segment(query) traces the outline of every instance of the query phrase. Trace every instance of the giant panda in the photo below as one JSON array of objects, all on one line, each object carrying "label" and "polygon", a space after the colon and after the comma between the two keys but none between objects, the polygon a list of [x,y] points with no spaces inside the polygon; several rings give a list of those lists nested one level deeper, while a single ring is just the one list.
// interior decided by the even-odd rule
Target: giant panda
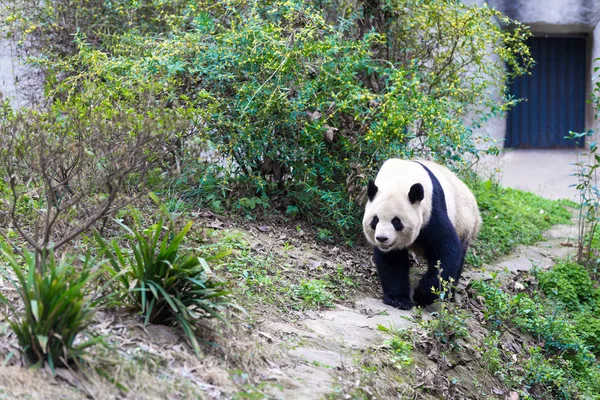
[{"label": "giant panda", "polygon": [[[363,220],[363,229],[367,240],[374,248],[374,258],[384,293],[383,303],[405,310],[411,309],[415,303],[424,307],[434,302],[437,297],[430,288],[439,288],[439,275],[447,282],[452,278],[455,285],[461,276],[465,256],[469,246],[479,231],[481,219],[475,197],[465,184],[453,173],[445,167],[430,161],[413,161],[397,159],[389,159],[382,165],[374,181],[369,180],[367,190],[367,200]],[[409,277],[409,250],[427,260],[428,268],[415,290],[411,300]]]}]

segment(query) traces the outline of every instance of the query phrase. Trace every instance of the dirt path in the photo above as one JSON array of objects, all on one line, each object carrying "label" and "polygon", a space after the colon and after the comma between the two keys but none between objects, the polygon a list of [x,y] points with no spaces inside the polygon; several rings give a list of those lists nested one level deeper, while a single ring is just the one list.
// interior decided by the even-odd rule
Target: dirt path
[{"label": "dirt path", "polygon": [[407,320],[412,312],[399,310],[385,305],[378,299],[366,297],[356,301],[354,308],[339,306],[332,310],[309,313],[309,318],[301,322],[300,326],[283,323],[266,323],[262,325],[270,334],[283,339],[285,350],[281,361],[285,364],[277,367],[279,375],[276,380],[282,385],[282,390],[274,390],[270,392],[274,397],[284,399],[319,399],[333,391],[337,372],[343,365],[352,365],[356,354],[368,348],[381,345],[385,337],[378,329],[378,325],[398,329],[409,327],[412,323]]}]

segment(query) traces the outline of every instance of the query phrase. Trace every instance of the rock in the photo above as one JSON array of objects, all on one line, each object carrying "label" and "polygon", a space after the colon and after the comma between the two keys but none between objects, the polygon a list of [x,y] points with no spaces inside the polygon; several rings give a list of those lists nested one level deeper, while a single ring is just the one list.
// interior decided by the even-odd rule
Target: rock
[{"label": "rock", "polygon": [[389,328],[402,329],[409,327],[413,324],[402,317],[410,317],[411,312],[397,309],[383,304],[380,299],[370,298],[364,298],[356,302],[357,308],[368,310],[367,315],[361,313],[357,310],[342,306],[337,306],[336,309],[323,312],[322,317],[304,321],[305,325],[322,338],[335,338],[345,346],[357,349],[378,345],[384,337],[384,333],[378,330],[377,326],[382,325]]},{"label": "rock", "polygon": [[340,367],[345,361],[344,355],[334,351],[317,349],[309,347],[299,347],[292,350],[288,351],[289,355],[310,363],[315,363],[320,366],[332,368]]},{"label": "rock", "polygon": [[323,398],[332,392],[332,386],[334,382],[334,378],[331,372],[327,368],[302,364],[286,371],[286,375],[279,380],[280,385],[279,389],[275,388],[268,389],[269,395],[276,399],[295,400],[301,400],[318,399]]}]

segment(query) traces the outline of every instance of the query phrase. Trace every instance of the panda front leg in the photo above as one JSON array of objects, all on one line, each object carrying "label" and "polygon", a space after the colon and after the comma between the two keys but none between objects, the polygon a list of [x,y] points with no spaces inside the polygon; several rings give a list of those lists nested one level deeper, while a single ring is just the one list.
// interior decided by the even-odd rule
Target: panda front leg
[{"label": "panda front leg", "polygon": [[375,246],[374,251],[374,257],[384,294],[383,299],[383,303],[400,309],[407,310],[411,309],[413,305],[410,294],[409,267],[410,267],[409,260],[408,250],[393,250],[385,253]]},{"label": "panda front leg", "polygon": [[[460,241],[456,243],[448,243],[444,246],[426,251],[426,256],[428,264],[427,271],[420,281],[413,294],[413,299],[416,304],[423,307],[430,305],[438,298],[438,293],[443,290],[447,290],[446,299],[448,299],[449,292],[457,283],[460,277],[463,262],[464,254],[460,245]],[[440,284],[440,276],[444,282],[451,286],[444,287]]]}]

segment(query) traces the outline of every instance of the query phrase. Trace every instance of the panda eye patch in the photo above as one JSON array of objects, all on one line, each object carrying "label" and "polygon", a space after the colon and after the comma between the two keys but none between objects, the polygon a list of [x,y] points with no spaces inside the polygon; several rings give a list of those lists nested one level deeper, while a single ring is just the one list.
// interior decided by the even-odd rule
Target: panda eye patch
[{"label": "panda eye patch", "polygon": [[379,221],[378,217],[376,216],[374,216],[370,224],[371,229],[375,230],[377,225]]},{"label": "panda eye patch", "polygon": [[403,225],[399,218],[398,217],[394,217],[391,222],[393,226],[396,231],[400,231],[403,229]]}]

